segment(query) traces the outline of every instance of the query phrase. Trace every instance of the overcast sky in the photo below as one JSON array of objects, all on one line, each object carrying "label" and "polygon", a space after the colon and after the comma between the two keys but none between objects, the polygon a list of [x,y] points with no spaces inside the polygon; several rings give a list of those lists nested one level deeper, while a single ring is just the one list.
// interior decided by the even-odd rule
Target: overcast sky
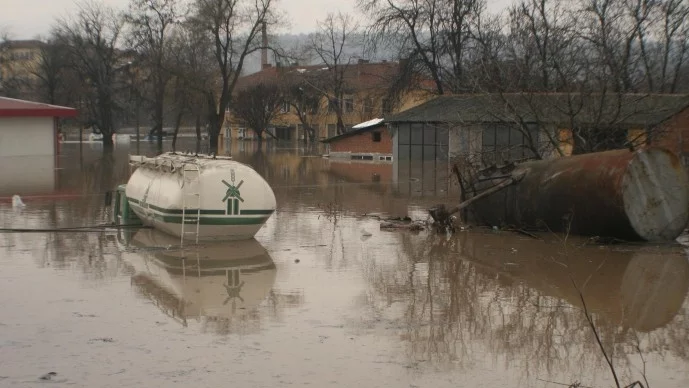
[{"label": "overcast sky", "polygon": [[[76,0],[0,0],[0,30],[8,30],[11,39],[28,39],[47,35],[56,17],[67,15],[75,9]],[[356,0],[280,0],[277,4],[291,22],[291,28],[280,32],[301,33],[307,33],[313,31],[318,20],[322,20],[330,12],[340,11],[350,13],[355,13],[354,5]],[[130,0],[98,0],[115,8],[125,9]],[[499,10],[512,0],[488,0],[490,10]]]}]

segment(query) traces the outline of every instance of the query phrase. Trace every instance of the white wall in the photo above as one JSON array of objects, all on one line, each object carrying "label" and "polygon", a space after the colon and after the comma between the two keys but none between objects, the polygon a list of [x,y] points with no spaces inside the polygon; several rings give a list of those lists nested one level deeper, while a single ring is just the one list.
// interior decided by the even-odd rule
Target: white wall
[{"label": "white wall", "polygon": [[22,195],[38,195],[52,193],[55,189],[56,180],[55,175],[55,159],[53,155],[47,156],[22,156],[0,157],[0,192],[0,197],[10,196],[15,194]]},{"label": "white wall", "polygon": [[11,156],[54,155],[54,138],[53,117],[32,117],[28,118],[18,117],[0,117],[0,157]]}]

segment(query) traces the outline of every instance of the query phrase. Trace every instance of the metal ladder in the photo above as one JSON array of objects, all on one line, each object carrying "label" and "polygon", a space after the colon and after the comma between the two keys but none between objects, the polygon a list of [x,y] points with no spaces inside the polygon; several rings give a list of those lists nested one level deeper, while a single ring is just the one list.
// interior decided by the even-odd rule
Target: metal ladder
[{"label": "metal ladder", "polygon": [[[194,234],[195,236],[195,243],[198,244],[200,227],[201,209],[201,194],[200,169],[198,164],[194,163],[184,163],[182,170],[183,179],[182,196],[182,213],[180,239],[180,245],[184,246],[185,235]],[[189,208],[194,209],[194,207],[189,207],[189,198],[195,198],[195,201],[190,201],[194,203],[196,212],[192,211],[191,214],[195,214],[195,219],[187,219],[188,212],[187,211]],[[185,228],[187,223],[191,223],[192,220],[195,221],[195,228],[188,232]],[[197,189],[195,191],[191,191],[193,186]],[[194,181],[196,184],[192,184]]]}]

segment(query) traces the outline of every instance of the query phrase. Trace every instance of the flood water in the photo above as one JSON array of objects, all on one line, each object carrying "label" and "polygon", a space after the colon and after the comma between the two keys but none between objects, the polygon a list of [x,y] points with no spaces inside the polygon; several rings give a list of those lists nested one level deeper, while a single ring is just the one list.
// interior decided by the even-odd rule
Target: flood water
[{"label": "flood water", "polygon": [[[260,152],[251,142],[229,148],[235,159],[252,165],[273,187],[279,208],[252,241],[217,243],[179,249],[178,239],[146,229],[125,231],[108,230],[9,232],[0,234],[0,386],[141,387],[281,387],[447,387],[468,386],[503,387],[616,386],[615,379],[594,334],[593,326],[622,386],[638,380],[651,387],[689,387],[689,264],[686,248],[679,244],[657,244],[598,246],[580,238],[549,235],[540,240],[510,232],[486,230],[463,231],[449,237],[426,232],[381,231],[374,215],[425,218],[424,209],[434,203],[458,201],[448,180],[410,174],[392,183],[392,165],[337,162],[311,156],[305,150],[265,146]],[[103,155],[96,145],[64,144],[57,164],[38,158],[4,160],[0,180],[0,228],[47,229],[103,225],[111,216],[103,195],[128,179],[127,147],[118,147],[112,155]],[[20,194],[27,207],[14,210],[10,197]],[[142,153],[154,154],[147,143],[141,143]],[[53,371],[50,381],[38,377]]]}]

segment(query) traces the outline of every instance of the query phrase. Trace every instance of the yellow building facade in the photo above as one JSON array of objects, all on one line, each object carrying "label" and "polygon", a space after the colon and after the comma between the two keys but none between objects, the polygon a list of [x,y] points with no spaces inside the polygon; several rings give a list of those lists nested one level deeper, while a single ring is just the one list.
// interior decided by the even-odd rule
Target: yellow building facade
[{"label": "yellow building facade", "polygon": [[11,90],[12,92],[21,94],[21,93],[31,89],[31,85],[38,79],[35,73],[37,67],[40,63],[41,59],[41,53],[44,43],[38,40],[9,40],[0,44],[0,91],[7,93]]},{"label": "yellow building facade", "polygon": [[[337,114],[330,101],[336,101],[341,104],[343,124],[348,129],[357,124],[404,110],[424,102],[433,96],[422,84],[419,88],[397,94],[394,102],[390,100],[389,91],[400,72],[400,64],[395,62],[380,62],[376,63],[361,62],[347,66],[343,71],[345,92],[339,100],[327,87],[327,82],[311,82],[320,76],[327,77],[327,69],[322,66],[293,66],[280,68],[265,64],[263,70],[243,77],[238,81],[237,92],[261,83],[284,86],[297,81],[302,88],[312,88],[306,92],[320,96],[317,109],[313,109],[306,115],[309,124],[316,132],[316,139],[320,140],[337,135]],[[271,123],[271,132],[281,140],[303,140],[305,134],[302,123],[294,107],[286,99],[281,106],[278,113]],[[256,135],[241,120],[233,115],[231,107],[226,111],[224,137],[235,139],[253,139]]]}]

